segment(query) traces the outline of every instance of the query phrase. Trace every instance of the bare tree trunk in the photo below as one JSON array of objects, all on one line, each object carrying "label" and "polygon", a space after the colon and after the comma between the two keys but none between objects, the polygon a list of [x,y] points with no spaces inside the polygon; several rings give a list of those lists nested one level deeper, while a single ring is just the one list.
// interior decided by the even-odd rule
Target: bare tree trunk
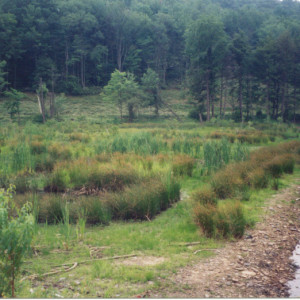
[{"label": "bare tree trunk", "polygon": [[222,114],[223,98],[224,82],[224,80],[223,69],[222,71],[221,78],[220,93],[220,118],[222,118]]},{"label": "bare tree trunk", "polygon": [[202,125],[203,121],[203,120],[201,112],[199,112],[199,120]]},{"label": "bare tree trunk", "polygon": [[269,91],[269,80],[267,83],[267,102],[266,105],[267,103],[266,107],[267,111],[267,116],[270,117],[270,106]]},{"label": "bare tree trunk", "polygon": [[211,102],[212,114],[212,118],[216,117],[215,116],[215,112],[214,114],[215,111],[214,106],[214,97],[212,94],[211,98]]},{"label": "bare tree trunk", "polygon": [[67,79],[68,78],[69,72],[68,64],[69,58],[69,54],[67,41],[66,40],[65,49],[65,73],[66,71],[65,75]]},{"label": "bare tree trunk", "polygon": [[285,121],[285,117],[286,101],[286,83],[285,81],[282,85],[282,89],[281,104],[281,115],[283,120]]},{"label": "bare tree trunk", "polygon": [[41,114],[42,114],[43,122],[44,124],[46,120],[45,113],[45,102],[43,89],[43,85],[42,78],[40,78],[39,89],[39,91],[37,96],[39,104]]},{"label": "bare tree trunk", "polygon": [[238,96],[239,107],[240,113],[240,119],[242,123],[243,121],[243,113],[242,98],[242,75],[240,75],[239,78]]},{"label": "bare tree trunk", "polygon": [[122,71],[122,43],[121,38],[118,42],[117,49],[117,61],[118,69],[121,73]]},{"label": "bare tree trunk", "polygon": [[83,54],[81,53],[80,65],[80,69],[81,85],[84,89],[85,87],[85,58]]},{"label": "bare tree trunk", "polygon": [[55,114],[55,97],[54,88],[55,80],[54,75],[54,71],[52,68],[51,73],[51,86],[50,101],[49,106],[50,114],[50,118],[53,118]]},{"label": "bare tree trunk", "polygon": [[128,108],[129,122],[131,123],[133,121],[134,117],[134,107],[132,103],[130,103],[128,104]]},{"label": "bare tree trunk", "polygon": [[221,117],[225,117],[226,113],[227,98],[228,94],[228,89],[227,91],[228,83],[226,76],[225,78],[225,85],[224,89],[225,87],[224,96],[223,111],[223,116]]},{"label": "bare tree trunk", "polygon": [[14,256],[12,256],[11,261],[12,268],[11,272],[12,270],[11,277],[11,284],[12,298],[15,298],[15,273],[14,260]]},{"label": "bare tree trunk", "polygon": [[210,121],[210,96],[209,81],[209,71],[207,71],[206,78],[206,92],[207,108],[207,121]]},{"label": "bare tree trunk", "polygon": [[296,123],[296,118],[297,104],[297,99],[296,98],[297,94],[295,86],[294,89],[294,123]]}]

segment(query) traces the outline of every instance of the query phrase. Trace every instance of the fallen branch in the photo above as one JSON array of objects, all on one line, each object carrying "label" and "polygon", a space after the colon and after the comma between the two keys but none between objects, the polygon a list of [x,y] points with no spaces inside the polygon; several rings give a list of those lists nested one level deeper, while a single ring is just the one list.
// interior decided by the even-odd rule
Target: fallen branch
[{"label": "fallen branch", "polygon": [[68,269],[52,271],[52,272],[45,273],[41,275],[34,274],[29,276],[27,276],[21,279],[20,282],[20,283],[27,279],[31,279],[32,280],[38,277],[44,277],[57,274],[64,272],[68,272],[74,269],[79,265],[77,264],[79,263],[75,262],[72,267],[68,268]]},{"label": "fallen branch", "polygon": [[[78,262],[78,264],[85,264],[91,262],[102,260],[110,260],[126,258],[134,257],[138,256],[135,254],[131,254],[133,255],[116,256],[112,257],[108,257],[93,259],[86,260],[84,261]],[[61,265],[62,267],[64,266],[68,266],[74,264],[72,263],[69,263]],[[60,267],[58,266],[53,266],[56,267]]]},{"label": "fallen branch", "polygon": [[202,251],[213,251],[218,249],[200,249],[196,251],[192,254],[196,254]]},{"label": "fallen branch", "polygon": [[66,267],[71,265],[72,267],[68,269],[58,270],[53,271],[51,272],[45,273],[41,275],[34,274],[29,276],[27,276],[21,279],[20,282],[22,282],[27,279],[31,279],[32,280],[38,277],[43,277],[53,275],[64,272],[68,272],[74,269],[79,265],[97,261],[102,260],[109,260],[127,258],[134,257],[138,256],[135,254],[131,254],[133,255],[116,256],[112,257],[108,257],[95,259],[91,259],[79,262],[72,263],[68,263],[61,265],[57,266],[53,266],[53,268],[57,268],[59,267],[61,268]]},{"label": "fallen branch", "polygon": [[171,245],[182,246],[189,246],[198,245],[202,243],[203,242],[192,242],[188,243],[175,243]]}]

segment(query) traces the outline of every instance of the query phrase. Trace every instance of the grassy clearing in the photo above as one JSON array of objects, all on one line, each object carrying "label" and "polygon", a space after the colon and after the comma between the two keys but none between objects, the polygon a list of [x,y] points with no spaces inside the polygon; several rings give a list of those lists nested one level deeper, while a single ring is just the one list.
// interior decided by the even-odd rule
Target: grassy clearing
[{"label": "grassy clearing", "polygon": [[[191,212],[192,204],[188,199],[181,202],[174,204],[172,208],[162,213],[150,222],[128,222],[120,221],[111,223],[110,226],[88,226],[85,231],[83,240],[78,242],[76,234],[76,225],[71,225],[71,234],[69,250],[65,250],[64,244],[65,240],[61,225],[38,225],[37,233],[32,247],[37,250],[37,255],[32,254],[27,260],[23,267],[23,275],[36,274],[42,274],[51,270],[54,266],[83,261],[91,258],[110,257],[131,254],[137,254],[137,259],[99,261],[79,266],[73,271],[44,278],[39,281],[25,281],[19,285],[19,297],[57,297],[56,294],[68,297],[74,296],[81,297],[131,297],[151,289],[158,289],[168,282],[167,278],[179,268],[213,255],[214,251],[204,251],[193,254],[198,249],[212,249],[224,246],[224,240],[219,240],[207,238],[200,234],[199,229],[195,224]],[[243,203],[247,222],[253,226],[261,218],[266,199],[277,192],[270,188],[255,191],[251,196],[251,201]],[[293,175],[286,175],[280,179],[279,189],[287,187],[300,175],[300,171],[298,167]],[[199,245],[187,247],[179,244],[198,241]],[[159,263],[151,265],[149,261]]]},{"label": "grassy clearing", "polygon": [[[293,180],[299,173],[297,166],[293,175],[281,175],[291,170],[291,159],[283,153],[277,162],[272,153],[263,170],[252,170],[247,174],[251,187],[223,197],[232,198],[228,207],[222,203],[216,208],[216,200],[220,195],[217,189],[211,193],[210,187],[216,171],[223,175],[219,176],[223,184],[225,179],[232,180],[237,176],[228,176],[231,163],[237,162],[245,166],[255,150],[267,146],[277,145],[282,141],[299,137],[299,131],[296,127],[282,124],[266,128],[260,124],[247,123],[240,125],[225,120],[212,122],[201,126],[196,122],[187,119],[189,104],[178,91],[174,90],[163,95],[173,101],[173,110],[182,117],[183,122],[174,121],[168,109],[162,109],[160,118],[152,118],[152,112],[140,109],[136,123],[120,123],[116,109],[96,96],[66,98],[58,121],[51,120],[44,125],[27,121],[32,120],[37,109],[37,104],[29,100],[22,103],[21,127],[9,121],[6,115],[0,114],[0,122],[5,125],[0,128],[0,187],[7,188],[12,182],[16,187],[15,204],[20,205],[27,201],[32,202],[36,223],[32,252],[23,266],[22,276],[36,274],[40,276],[64,264],[102,258],[135,254],[137,257],[118,260],[100,260],[91,263],[81,264],[72,271],[33,280],[25,280],[17,285],[19,297],[98,297],[131,297],[151,289],[159,289],[162,284],[168,284],[167,278],[180,267],[213,255],[213,251],[194,252],[200,249],[212,249],[224,245],[223,237],[232,238],[230,225],[241,210],[235,199],[242,200],[243,214],[247,226],[252,226],[260,217],[265,198],[275,192],[272,188],[281,188]],[[194,203],[187,197],[194,193],[214,206],[216,217],[223,225],[217,229],[224,233],[220,239],[205,238],[195,221],[193,210]],[[267,180],[266,173],[274,175],[275,180]],[[190,242],[200,242],[193,246],[181,246]],[[258,155],[255,164],[262,165]],[[242,230],[232,236],[240,237]],[[178,202],[180,192],[183,200]]]}]

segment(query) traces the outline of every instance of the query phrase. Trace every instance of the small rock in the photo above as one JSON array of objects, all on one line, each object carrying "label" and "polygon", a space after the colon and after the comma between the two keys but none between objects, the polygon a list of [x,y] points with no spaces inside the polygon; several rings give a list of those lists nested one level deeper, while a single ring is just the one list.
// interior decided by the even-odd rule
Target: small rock
[{"label": "small rock", "polygon": [[29,290],[32,295],[34,292],[34,290],[32,288]]},{"label": "small rock", "polygon": [[77,285],[80,285],[82,283],[78,280],[76,280],[73,282]]},{"label": "small rock", "polygon": [[256,274],[256,273],[252,271],[248,271],[246,270],[242,272],[242,277],[246,278],[255,276]]},{"label": "small rock", "polygon": [[60,298],[65,298],[63,296],[59,294],[55,294],[55,297]]},{"label": "small rock", "polygon": [[209,294],[205,294],[205,298],[209,298],[211,296]]}]

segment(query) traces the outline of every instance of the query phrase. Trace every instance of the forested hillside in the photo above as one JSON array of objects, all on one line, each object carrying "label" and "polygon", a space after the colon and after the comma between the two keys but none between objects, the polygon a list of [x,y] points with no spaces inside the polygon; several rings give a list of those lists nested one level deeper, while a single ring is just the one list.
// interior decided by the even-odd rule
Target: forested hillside
[{"label": "forested hillside", "polygon": [[57,93],[62,92],[73,95],[96,93],[109,82],[112,73],[116,70],[133,73],[139,82],[149,68],[158,73],[161,88],[172,84],[184,88],[188,88],[197,104],[194,114],[197,118],[209,119],[216,116],[222,117],[228,109],[237,121],[250,119],[254,115],[260,116],[263,112],[252,109],[257,102],[263,105],[265,114],[274,119],[281,118],[285,120],[296,121],[300,82],[300,3],[292,0],[279,1],[273,0],[112,0],[1,0],[0,8],[0,92],[12,88],[24,91],[36,91],[41,78],[47,87]]}]

